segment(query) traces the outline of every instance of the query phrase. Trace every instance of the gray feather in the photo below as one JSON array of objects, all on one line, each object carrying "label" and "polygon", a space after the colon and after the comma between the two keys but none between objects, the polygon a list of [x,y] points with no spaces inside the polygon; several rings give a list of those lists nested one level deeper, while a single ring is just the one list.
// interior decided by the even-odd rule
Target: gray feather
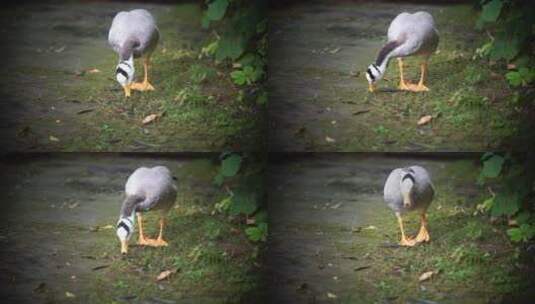
[{"label": "gray feather", "polygon": [[[388,177],[385,183],[384,190],[384,200],[389,207],[395,212],[404,213],[410,211],[418,210],[423,211],[427,210],[433,199],[435,191],[430,176],[427,171],[427,170],[420,166],[412,166],[408,168],[398,168],[393,170]],[[413,170],[411,174],[414,179],[414,187],[412,193],[412,198],[413,204],[410,209],[405,208],[403,204],[403,198],[401,192],[401,184],[402,178],[408,173],[407,169]]]},{"label": "gray feather", "polygon": [[[125,192],[126,198],[121,209],[127,211],[135,210],[139,212],[151,210],[160,210],[166,213],[174,204],[176,199],[177,189],[169,169],[163,166],[159,166],[151,168],[140,167],[129,177],[125,186]],[[129,214],[121,212],[121,216],[128,216]]]},{"label": "gray feather", "polygon": [[141,56],[150,55],[156,47],[159,39],[159,31],[153,17],[147,10],[141,9],[136,9],[128,12],[119,12],[114,18],[109,31],[108,40],[110,45],[120,56],[122,60],[126,60],[132,53],[136,59]]}]

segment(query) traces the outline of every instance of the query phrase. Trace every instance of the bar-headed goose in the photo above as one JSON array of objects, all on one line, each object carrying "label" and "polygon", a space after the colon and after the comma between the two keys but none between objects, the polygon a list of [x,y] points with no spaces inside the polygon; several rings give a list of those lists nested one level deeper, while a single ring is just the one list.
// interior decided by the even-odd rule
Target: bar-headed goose
[{"label": "bar-headed goose", "polygon": [[[139,227],[139,237],[138,244],[157,247],[162,246],[167,246],[167,242],[163,238],[163,231],[166,215],[175,203],[177,189],[169,169],[163,166],[157,166],[152,168],[141,167],[135,170],[128,179],[125,186],[125,197],[120,212],[120,217],[117,224],[117,235],[121,242],[121,253],[126,254],[128,250],[128,242],[132,234],[135,227],[135,214],[137,216]],[[150,239],[145,237],[143,232],[142,213],[148,211],[156,210],[160,211],[160,231],[157,239]]]},{"label": "bar-headed goose", "polygon": [[[128,12],[119,12],[114,18],[109,31],[108,40],[109,44],[119,56],[119,63],[116,69],[116,80],[123,86],[126,98],[130,96],[130,91],[135,90],[146,91],[155,89],[148,81],[148,68],[150,61],[150,56],[158,44],[159,36],[159,31],[153,17],[147,10],[141,9],[136,9]],[[134,65],[134,58],[143,57],[144,69],[144,78],[143,82],[137,83],[133,83],[135,70]]]},{"label": "bar-headed goose", "polygon": [[[438,32],[435,27],[435,23],[433,18],[429,13],[421,11],[412,14],[404,12],[398,15],[391,23],[388,29],[388,41],[379,52],[375,63],[370,65],[367,70],[366,75],[369,85],[369,91],[373,93],[377,81],[383,77],[389,61],[392,58],[398,58],[400,74],[400,80],[399,89],[417,92],[426,91],[430,90],[424,84],[427,72],[427,63],[430,55],[436,51],[439,40]],[[405,81],[403,74],[403,57],[413,56],[418,54],[424,58],[421,64],[421,75],[419,83],[416,85]]]},{"label": "bar-headed goose", "polygon": [[[401,237],[400,246],[413,246],[422,242],[428,242],[430,238],[427,228],[427,210],[433,199],[434,195],[434,189],[429,174],[423,167],[417,166],[413,166],[406,168],[398,168],[393,170],[387,178],[384,188],[384,200],[391,209],[395,212],[401,231]],[[410,211],[416,211],[420,212],[421,226],[418,235],[414,238],[406,237],[403,226],[402,215]]]}]

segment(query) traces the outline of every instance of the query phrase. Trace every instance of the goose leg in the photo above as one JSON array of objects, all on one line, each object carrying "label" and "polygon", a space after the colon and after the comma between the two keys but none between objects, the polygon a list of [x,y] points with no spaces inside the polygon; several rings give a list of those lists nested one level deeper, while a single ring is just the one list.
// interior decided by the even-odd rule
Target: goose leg
[{"label": "goose leg", "polygon": [[143,82],[138,83],[134,83],[131,85],[131,89],[135,90],[144,91],[153,91],[154,87],[149,83],[148,78],[148,72],[150,61],[150,57],[146,57],[143,59],[144,71],[144,78]]},{"label": "goose leg", "polygon": [[414,239],[408,238],[406,237],[403,226],[403,221],[401,215],[398,213],[396,213],[396,217],[397,217],[401,232],[401,239],[399,245],[402,246],[406,246],[411,247],[415,245],[416,245],[416,241]]},{"label": "goose leg", "polygon": [[146,238],[145,237],[143,231],[143,226],[142,213],[138,212],[136,214],[138,219],[139,231],[139,237],[138,244],[141,245],[151,245],[153,240]]},{"label": "goose leg", "polygon": [[429,88],[424,85],[424,82],[427,76],[427,60],[425,60],[425,61],[421,63],[421,76],[418,84],[411,87],[411,90],[415,92],[420,92],[429,91]]},{"label": "goose leg", "polygon": [[163,230],[165,222],[165,220],[163,216],[160,219],[160,229],[158,237],[154,242],[153,246],[159,247],[162,246],[168,246],[168,244],[163,238]]},{"label": "goose leg", "polygon": [[400,80],[399,89],[402,90],[411,90],[410,87],[411,84],[406,82],[405,83],[403,72],[403,60],[402,58],[398,58],[398,63],[400,74]]},{"label": "goose leg", "polygon": [[422,242],[428,242],[430,241],[430,237],[427,228],[427,217],[425,212],[421,214],[421,226],[418,234],[415,239],[415,241],[419,243]]}]

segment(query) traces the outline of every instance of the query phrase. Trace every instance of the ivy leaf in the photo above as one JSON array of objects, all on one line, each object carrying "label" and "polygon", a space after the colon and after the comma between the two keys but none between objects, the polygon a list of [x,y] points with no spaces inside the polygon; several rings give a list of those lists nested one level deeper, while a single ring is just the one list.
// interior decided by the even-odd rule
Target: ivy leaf
[{"label": "ivy leaf", "polygon": [[233,33],[235,34],[229,32],[222,35],[221,39],[218,46],[216,53],[216,60],[221,61],[228,58],[235,60],[241,56],[245,49],[246,43],[246,39],[238,34],[240,33]]},{"label": "ivy leaf", "polygon": [[221,20],[224,16],[226,12],[227,8],[229,4],[228,0],[215,0],[209,4],[207,9],[206,14],[207,19],[213,21],[217,21]]},{"label": "ivy leaf", "polygon": [[517,37],[510,37],[503,33],[496,37],[489,54],[492,60],[497,60],[502,59],[511,60],[518,54],[519,50],[519,41]]},{"label": "ivy leaf", "polygon": [[483,168],[481,172],[481,177],[486,178],[494,178],[498,177],[502,170],[505,159],[505,158],[499,155],[495,154],[483,162]]},{"label": "ivy leaf", "polygon": [[496,195],[491,211],[491,215],[495,217],[503,215],[512,215],[516,213],[520,209],[521,203],[521,198],[520,194],[516,192],[506,191],[502,191]]},{"label": "ivy leaf", "polygon": [[515,242],[519,242],[523,241],[526,242],[533,238],[535,235],[535,226],[534,226],[527,224],[523,224],[519,226],[521,227],[516,228],[512,228],[507,231],[507,233],[511,239],[511,240]]},{"label": "ivy leaf", "polygon": [[260,93],[257,97],[256,102],[259,105],[265,105],[268,101],[268,97],[267,92],[263,91],[265,92]]},{"label": "ivy leaf", "polygon": [[483,6],[483,9],[480,18],[485,22],[492,22],[496,21],[499,16],[503,6],[503,4],[502,0],[492,0]]},{"label": "ivy leaf", "polygon": [[244,230],[246,234],[250,240],[256,242],[261,241],[265,241],[267,237],[268,229],[268,225],[265,223],[261,223],[254,227],[250,227]]},{"label": "ivy leaf", "polygon": [[247,79],[245,74],[242,70],[238,70],[236,71],[232,71],[230,75],[234,83],[238,85],[244,85],[247,81]]},{"label": "ivy leaf", "polygon": [[223,184],[224,180],[224,176],[220,173],[215,176],[213,181],[217,186],[221,186]]},{"label": "ivy leaf", "polygon": [[227,157],[222,161],[221,174],[226,177],[231,177],[236,175],[240,168],[242,159],[240,155],[236,154],[233,154]]},{"label": "ivy leaf", "polygon": [[257,208],[257,204],[254,193],[251,193],[247,191],[241,190],[237,190],[232,198],[231,204],[228,212],[232,215],[244,214],[249,215],[253,213]]},{"label": "ivy leaf", "polygon": [[522,83],[522,77],[520,73],[516,71],[510,71],[512,72],[508,72],[505,76],[511,86],[516,87],[520,86]]}]

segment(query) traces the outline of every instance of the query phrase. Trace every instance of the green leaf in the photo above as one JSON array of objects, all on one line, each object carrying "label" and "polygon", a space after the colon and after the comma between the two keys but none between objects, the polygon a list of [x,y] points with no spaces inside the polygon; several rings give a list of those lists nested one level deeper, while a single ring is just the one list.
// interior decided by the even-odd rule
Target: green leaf
[{"label": "green leaf", "polygon": [[223,160],[221,170],[221,174],[226,177],[231,177],[236,175],[240,168],[242,159],[240,155],[236,154],[231,154],[231,155],[227,157]]},{"label": "green leaf", "polygon": [[483,168],[481,172],[481,176],[485,178],[494,178],[498,177],[501,172],[505,159],[501,156],[496,154],[486,160],[483,164]]},{"label": "green leaf", "polygon": [[256,198],[254,194],[243,190],[237,190],[232,198],[232,201],[228,212],[232,215],[236,215],[241,214],[249,215],[256,211],[257,205]]},{"label": "green leaf", "polygon": [[224,180],[224,176],[220,173],[218,173],[214,178],[213,182],[218,186],[221,186],[223,184]]},{"label": "green leaf", "polygon": [[503,6],[503,4],[502,0],[492,0],[483,6],[482,12],[480,18],[485,22],[492,22],[496,21],[499,16]]},{"label": "green leaf", "polygon": [[533,238],[535,235],[535,226],[534,226],[527,224],[523,224],[519,226],[521,227],[516,228],[512,228],[507,231],[507,233],[511,239],[512,241],[517,242],[522,242],[520,241],[526,242]]},{"label": "green leaf", "polygon": [[247,40],[237,33],[226,32],[228,33],[223,34],[220,40],[216,53],[216,60],[221,61],[228,58],[235,60],[241,56],[245,49],[246,44]]},{"label": "green leaf", "polygon": [[262,92],[257,96],[256,103],[259,105],[263,105],[267,104],[268,100],[268,95],[266,91]]},{"label": "green leaf", "polygon": [[521,197],[519,193],[510,191],[502,191],[496,195],[491,211],[491,215],[495,217],[503,215],[512,215],[516,213],[520,209],[521,203]]},{"label": "green leaf", "polygon": [[238,70],[237,71],[233,71],[230,75],[234,83],[238,85],[242,85],[246,84],[247,80],[247,78],[245,74],[242,70]]},{"label": "green leaf", "polygon": [[518,38],[516,37],[511,37],[504,33],[503,33],[496,37],[489,54],[492,60],[497,60],[501,59],[512,60],[518,53],[520,48]]},{"label": "green leaf", "polygon": [[259,212],[255,215],[255,222],[258,224],[263,223],[267,223],[268,219],[268,215],[266,211],[264,210],[263,210]]},{"label": "green leaf", "polygon": [[222,19],[224,16],[226,12],[227,8],[229,4],[228,0],[215,0],[209,4],[207,9],[206,12],[206,17],[210,20],[214,21],[218,21]]},{"label": "green leaf", "polygon": [[508,72],[505,76],[511,86],[516,87],[520,86],[522,83],[522,77],[520,73],[516,71],[510,71],[512,72]]},{"label": "green leaf", "polygon": [[268,229],[268,225],[265,223],[261,223],[254,227],[250,227],[244,230],[246,234],[250,240],[256,242],[261,241],[265,241],[267,237]]}]

